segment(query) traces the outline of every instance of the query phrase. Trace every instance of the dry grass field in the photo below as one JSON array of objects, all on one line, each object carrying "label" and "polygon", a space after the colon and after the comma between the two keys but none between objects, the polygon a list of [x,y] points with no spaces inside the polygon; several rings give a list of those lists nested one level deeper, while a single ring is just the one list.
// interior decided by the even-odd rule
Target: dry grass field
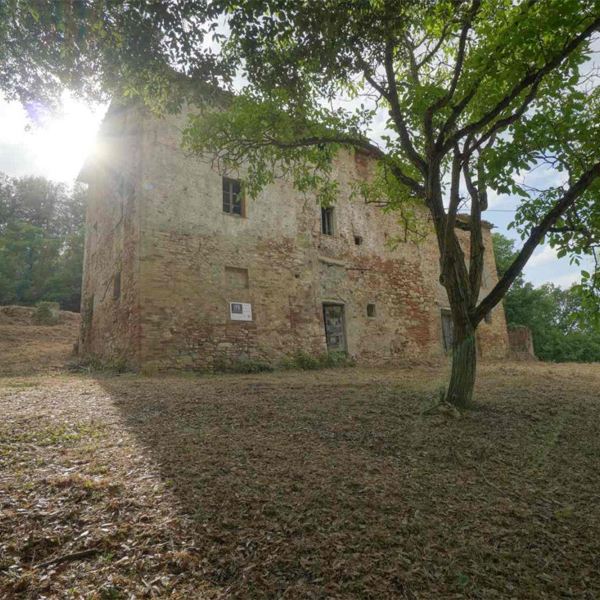
[{"label": "dry grass field", "polygon": [[50,359],[46,370],[23,364],[24,375],[11,374],[0,377],[0,598],[350,598],[597,599],[600,595],[600,366],[531,364],[486,365],[481,369],[477,392],[479,408],[461,416],[421,414],[434,398],[445,374],[432,369],[345,369],[248,375],[143,377],[73,374],[53,370],[56,362]]},{"label": "dry grass field", "polygon": [[17,306],[0,306],[0,377],[12,375],[28,375],[36,373],[63,371],[73,352],[73,347],[78,335],[80,319],[79,314],[65,311],[61,311],[59,324],[52,326],[36,325],[32,323],[33,308]]}]

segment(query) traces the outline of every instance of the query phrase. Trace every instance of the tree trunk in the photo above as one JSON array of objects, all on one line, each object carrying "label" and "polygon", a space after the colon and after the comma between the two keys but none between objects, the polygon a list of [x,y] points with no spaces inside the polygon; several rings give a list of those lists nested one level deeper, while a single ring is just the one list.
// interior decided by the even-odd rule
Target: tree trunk
[{"label": "tree trunk", "polygon": [[455,323],[454,339],[452,349],[452,369],[451,376],[446,397],[446,401],[457,407],[462,408],[468,407],[472,404],[473,394],[476,372],[476,345],[475,330],[470,327],[461,327],[457,328]]}]

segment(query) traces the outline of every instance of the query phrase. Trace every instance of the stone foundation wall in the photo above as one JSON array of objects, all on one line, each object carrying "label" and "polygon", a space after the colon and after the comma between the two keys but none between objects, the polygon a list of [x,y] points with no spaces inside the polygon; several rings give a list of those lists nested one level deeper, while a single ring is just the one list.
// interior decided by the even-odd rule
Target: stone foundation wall
[{"label": "stone foundation wall", "polygon": [[532,334],[530,329],[525,326],[514,326],[509,328],[508,333],[511,358],[519,360],[537,360],[535,355]]}]

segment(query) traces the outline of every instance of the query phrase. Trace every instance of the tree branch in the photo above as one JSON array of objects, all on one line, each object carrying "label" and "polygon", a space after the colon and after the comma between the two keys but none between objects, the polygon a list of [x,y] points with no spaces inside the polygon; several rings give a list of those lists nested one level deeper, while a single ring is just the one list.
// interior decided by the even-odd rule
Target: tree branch
[{"label": "tree branch", "polygon": [[368,140],[349,136],[339,135],[330,137],[324,136],[314,136],[296,140],[292,142],[284,142],[271,138],[264,143],[282,149],[290,149],[308,146],[316,146],[328,144],[339,144],[349,146],[366,151],[388,166],[394,176],[403,184],[408,187],[417,197],[425,198],[425,189],[418,181],[406,174],[394,159]]},{"label": "tree branch", "polygon": [[362,57],[359,53],[355,51],[354,53],[356,60],[363,72],[363,75],[366,81],[384,98],[389,102],[390,102],[389,94],[382,84],[376,81],[371,67]]},{"label": "tree branch", "polygon": [[533,100],[535,99],[541,80],[541,78],[532,85],[532,86],[529,92],[518,109],[511,115],[498,121],[474,143],[471,149],[472,151],[480,148],[483,144],[489,140],[493,140],[498,133],[499,133],[522,117]]},{"label": "tree branch", "polygon": [[415,149],[409,134],[408,129],[400,105],[396,78],[394,70],[393,57],[393,47],[391,42],[387,40],[385,51],[385,69],[388,82],[388,87],[389,97],[387,98],[390,104],[390,114],[398,130],[401,144],[404,151],[409,159],[424,176],[427,172],[427,165],[424,159],[418,153]]},{"label": "tree branch", "polygon": [[419,67],[418,67],[414,52],[414,48],[411,43],[407,36],[405,36],[404,43],[408,56],[409,62],[409,71],[414,83],[417,85],[420,85]]},{"label": "tree branch", "polygon": [[473,0],[469,13],[464,23],[460,34],[456,61],[452,78],[450,85],[446,94],[435,102],[428,108],[427,113],[433,115],[436,111],[445,106],[452,100],[458,84],[462,70],[464,62],[466,46],[469,31],[475,18],[481,7],[481,0]]},{"label": "tree branch", "polygon": [[539,225],[533,228],[529,237],[513,262],[493,289],[482,301],[471,316],[474,326],[501,300],[523,268],[541,241],[553,226],[592,184],[600,175],[600,162],[598,162],[589,169],[564,193],[562,197],[546,215],[541,221]]},{"label": "tree branch", "polygon": [[446,248],[450,246],[450,238],[454,231],[458,209],[460,201],[460,195],[459,193],[462,158],[458,147],[456,145],[454,152],[451,173],[450,200],[445,227],[445,244]]},{"label": "tree branch", "polygon": [[427,63],[439,50],[444,42],[447,38],[450,22],[445,23],[439,38],[433,48],[424,55],[420,60],[415,63],[418,70]]},{"label": "tree branch", "polygon": [[474,184],[469,167],[469,162],[465,161],[463,165],[463,174],[467,189],[471,198],[470,240],[469,275],[469,281],[473,302],[476,303],[480,292],[484,260],[484,250],[481,226],[481,213],[487,206],[487,195],[485,186],[482,180],[482,174],[481,157],[479,157],[477,162],[478,176],[477,186]]},{"label": "tree branch", "polygon": [[461,128],[443,144],[442,148],[444,153],[449,151],[460,139],[467,135],[475,134],[488,125],[505,110],[509,107],[514,100],[525,90],[533,85],[538,85],[542,78],[554,70],[588,38],[600,28],[600,16],[598,16],[578,35],[568,43],[564,45],[560,52],[538,69],[529,72],[489,111],[476,121]]},{"label": "tree branch", "polygon": [[[475,96],[486,73],[483,71],[481,75],[473,83],[470,89],[457,104],[451,107],[451,112],[446,122],[442,127],[435,146],[441,151],[447,134],[454,126],[459,117],[474,97]],[[529,0],[522,5],[519,17],[523,17],[529,9],[540,0]],[[494,52],[489,51],[490,61],[494,61]]]}]

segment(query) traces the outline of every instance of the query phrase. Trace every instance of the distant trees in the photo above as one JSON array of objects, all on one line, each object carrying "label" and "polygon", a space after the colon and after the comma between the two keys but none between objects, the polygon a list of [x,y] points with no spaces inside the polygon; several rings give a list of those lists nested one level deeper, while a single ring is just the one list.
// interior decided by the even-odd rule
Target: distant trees
[{"label": "distant trees", "polygon": [[[531,282],[525,282],[521,274],[515,281],[505,297],[505,312],[508,325],[524,325],[531,328],[536,356],[542,360],[560,362],[570,361],[581,362],[591,362],[600,361],[600,335],[594,324],[581,318],[588,313],[582,306],[583,299],[578,285],[564,290],[552,284],[545,284],[536,288]],[[508,268],[517,252],[514,247],[515,242],[496,232],[493,236],[494,248],[499,276]]]},{"label": "distant trees", "polygon": [[85,212],[85,191],[82,186],[77,185],[71,188],[64,184],[52,182],[42,177],[11,178],[0,174],[0,304],[33,304],[41,300],[58,301],[64,310],[79,311],[83,254],[83,228]]}]

